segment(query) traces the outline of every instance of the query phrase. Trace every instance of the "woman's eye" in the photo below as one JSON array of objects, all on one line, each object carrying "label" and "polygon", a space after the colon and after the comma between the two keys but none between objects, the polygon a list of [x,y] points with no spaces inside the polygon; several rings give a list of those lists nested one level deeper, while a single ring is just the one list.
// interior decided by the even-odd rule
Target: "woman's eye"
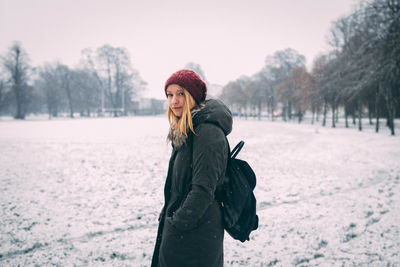
[{"label": "woman's eye", "polygon": [[167,94],[167,97],[172,97],[172,94]]},{"label": "woman's eye", "polygon": [[180,92],[179,95],[182,96],[184,95],[184,92]]}]

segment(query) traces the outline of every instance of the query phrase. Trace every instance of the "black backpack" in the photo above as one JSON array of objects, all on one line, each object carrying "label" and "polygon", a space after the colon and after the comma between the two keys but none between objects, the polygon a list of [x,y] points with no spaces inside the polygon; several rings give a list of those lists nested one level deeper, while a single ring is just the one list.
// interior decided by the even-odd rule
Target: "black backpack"
[{"label": "black backpack", "polygon": [[258,217],[256,213],[256,200],[253,191],[256,185],[256,177],[254,172],[247,162],[236,158],[237,155],[245,144],[241,140],[229,154],[226,173],[224,180],[223,185],[217,188],[216,195],[217,200],[221,202],[225,230],[235,239],[244,242],[249,239],[250,232],[258,228]]}]

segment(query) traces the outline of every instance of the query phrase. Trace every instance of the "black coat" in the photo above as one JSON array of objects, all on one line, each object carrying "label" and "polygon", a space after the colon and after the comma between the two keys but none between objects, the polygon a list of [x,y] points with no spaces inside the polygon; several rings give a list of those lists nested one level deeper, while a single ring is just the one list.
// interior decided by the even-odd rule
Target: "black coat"
[{"label": "black coat", "polygon": [[172,138],[173,149],[169,164],[168,172],[164,190],[165,204],[160,215],[157,237],[151,266],[168,267],[182,267],[186,266],[195,267],[216,267],[223,266],[223,247],[224,231],[220,204],[215,199],[214,193],[217,186],[222,183],[226,168],[228,153],[228,145],[226,137],[232,130],[232,116],[228,108],[221,102],[217,100],[208,100],[200,110],[192,114],[195,134],[189,134],[182,145]]}]

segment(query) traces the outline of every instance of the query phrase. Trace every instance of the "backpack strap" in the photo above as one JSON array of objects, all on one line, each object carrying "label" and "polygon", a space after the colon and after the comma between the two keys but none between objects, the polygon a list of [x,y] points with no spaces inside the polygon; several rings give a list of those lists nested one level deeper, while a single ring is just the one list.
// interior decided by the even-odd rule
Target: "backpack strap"
[{"label": "backpack strap", "polygon": [[241,150],[242,149],[244,145],[244,141],[240,141],[235,147],[232,151],[231,153],[230,151],[229,158],[230,158],[234,159]]}]

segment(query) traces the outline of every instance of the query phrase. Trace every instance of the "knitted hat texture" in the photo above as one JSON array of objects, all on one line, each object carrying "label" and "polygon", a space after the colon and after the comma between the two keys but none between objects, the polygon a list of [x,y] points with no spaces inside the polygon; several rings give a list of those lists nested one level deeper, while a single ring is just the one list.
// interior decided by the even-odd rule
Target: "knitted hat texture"
[{"label": "knitted hat texture", "polygon": [[165,93],[167,96],[167,87],[172,84],[176,84],[184,88],[190,93],[197,103],[201,103],[205,100],[207,92],[207,87],[205,83],[198,74],[191,70],[184,69],[176,72],[171,75],[168,79],[165,84]]}]

